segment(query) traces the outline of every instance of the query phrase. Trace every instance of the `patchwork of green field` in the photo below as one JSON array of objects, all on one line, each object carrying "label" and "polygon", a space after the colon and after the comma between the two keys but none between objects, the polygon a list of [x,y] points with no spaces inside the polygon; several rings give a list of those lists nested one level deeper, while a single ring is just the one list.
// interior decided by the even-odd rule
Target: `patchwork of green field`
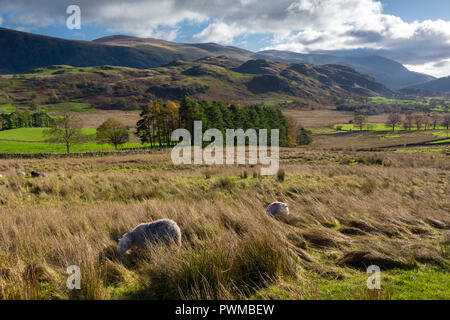
[{"label": "patchwork of green field", "polygon": [[370,97],[369,100],[371,103],[378,104],[418,104],[427,105],[428,103],[423,101],[413,100],[399,99],[395,99],[378,96],[376,97]]},{"label": "patchwork of green field", "polygon": [[[19,128],[15,129],[0,131],[0,140],[22,141],[27,142],[44,142],[49,138],[44,135],[44,130],[49,128]],[[82,133],[87,136],[94,136],[96,133],[96,129],[92,128],[83,128]]]},{"label": "patchwork of green field", "polygon": [[[406,105],[410,104],[428,106],[432,102],[436,102],[445,101],[445,103],[449,103],[450,101],[446,100],[446,98],[438,97],[429,97],[410,99],[402,99],[388,98],[380,96],[370,97],[369,102],[373,104],[383,104],[390,105],[394,104],[401,105]],[[444,111],[443,105],[437,105],[430,110],[434,111]]]},{"label": "patchwork of green field", "polygon": [[[401,127],[397,128],[394,133],[391,128],[383,123],[371,123],[361,131],[352,124],[342,124],[331,127],[314,128],[310,129],[313,134],[313,141],[309,148],[318,149],[333,149],[337,148],[346,149],[352,149],[381,148],[400,145],[406,147],[409,145],[428,145],[429,147],[449,143],[448,138],[450,138],[450,131],[448,136],[447,131],[442,129],[438,130],[405,130]],[[436,141],[432,143],[429,141]]]}]

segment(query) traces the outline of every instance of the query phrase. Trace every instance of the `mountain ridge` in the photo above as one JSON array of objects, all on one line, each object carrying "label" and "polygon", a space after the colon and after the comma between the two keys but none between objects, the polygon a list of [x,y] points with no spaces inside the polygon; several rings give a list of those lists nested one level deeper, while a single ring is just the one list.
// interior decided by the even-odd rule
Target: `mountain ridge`
[{"label": "mountain ridge", "polygon": [[411,86],[410,86],[404,89],[409,90],[417,90],[429,92],[440,93],[450,93],[450,76],[447,76],[430,81]]},{"label": "mountain ridge", "polygon": [[431,77],[411,72],[402,65],[392,60],[379,56],[356,56],[350,59],[326,54],[302,54],[286,51],[263,51],[258,53],[232,46],[224,46],[214,43],[180,43],[157,39],[136,37],[124,35],[116,35],[108,36],[89,41],[63,39],[40,35],[2,28],[0,28],[0,45],[3,49],[0,59],[0,73],[4,74],[13,73],[23,73],[34,68],[56,65],[71,65],[77,67],[83,67],[109,65],[128,67],[140,69],[156,68],[176,60],[193,61],[207,57],[225,56],[243,62],[264,59],[286,63],[309,63],[315,65],[344,65],[349,66],[361,73],[366,74],[374,78],[379,82],[394,88],[400,88],[435,79]]},{"label": "mountain ridge", "polygon": [[258,52],[258,54],[276,61],[287,63],[304,62],[316,65],[327,64],[339,64],[349,66],[360,72],[368,75],[374,77],[377,81],[393,88],[399,89],[423,82],[436,79],[431,76],[413,72],[409,70],[401,64],[393,60],[377,55],[365,55],[349,57],[344,57],[323,53],[303,54],[289,51],[267,50]]}]

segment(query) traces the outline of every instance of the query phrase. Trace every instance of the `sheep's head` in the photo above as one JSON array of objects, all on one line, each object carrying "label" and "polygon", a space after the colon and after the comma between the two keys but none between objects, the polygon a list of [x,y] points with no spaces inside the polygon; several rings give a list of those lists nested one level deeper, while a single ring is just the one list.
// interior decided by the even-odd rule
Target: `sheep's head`
[{"label": "sheep's head", "polygon": [[120,255],[122,255],[126,253],[131,247],[131,245],[132,243],[127,234],[125,234],[122,238],[118,240],[120,249]]}]

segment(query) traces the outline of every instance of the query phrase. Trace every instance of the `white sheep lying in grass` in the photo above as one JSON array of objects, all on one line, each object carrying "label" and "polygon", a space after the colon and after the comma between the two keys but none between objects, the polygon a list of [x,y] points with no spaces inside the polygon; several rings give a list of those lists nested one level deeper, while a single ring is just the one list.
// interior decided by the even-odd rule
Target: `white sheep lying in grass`
[{"label": "white sheep lying in grass", "polygon": [[267,213],[268,213],[275,216],[285,215],[285,216],[289,215],[289,208],[287,204],[286,203],[278,202],[272,202],[267,208]]},{"label": "white sheep lying in grass", "polygon": [[169,245],[173,243],[181,246],[181,232],[177,223],[169,219],[162,219],[151,223],[145,223],[138,226],[132,231],[126,234],[119,240],[120,254],[123,255],[127,251],[134,246],[143,247],[147,241],[151,243],[156,243],[160,242]]}]

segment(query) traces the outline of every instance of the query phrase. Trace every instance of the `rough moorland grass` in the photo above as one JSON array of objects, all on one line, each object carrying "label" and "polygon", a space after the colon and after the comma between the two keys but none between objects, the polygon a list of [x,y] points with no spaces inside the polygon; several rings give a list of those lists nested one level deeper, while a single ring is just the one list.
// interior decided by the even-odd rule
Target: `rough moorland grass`
[{"label": "rough moorland grass", "polygon": [[[259,167],[245,166],[248,176],[242,180],[243,166],[173,166],[168,152],[145,155],[114,156],[88,159],[0,160],[0,254],[0,299],[103,299],[142,298],[156,299],[179,298],[199,299],[274,298],[293,299],[361,299],[448,298],[446,275],[449,269],[450,221],[448,195],[448,156],[436,154],[329,152],[287,149],[281,152],[281,166],[285,173],[285,181],[258,175]],[[140,223],[160,218],[171,218],[180,225],[183,235],[182,248],[151,247],[143,251],[133,250],[123,258],[118,257],[117,238]],[[365,267],[372,262],[379,264],[383,273],[382,293],[367,292]],[[80,265],[83,271],[82,290],[74,293],[66,289],[66,267],[73,264]],[[277,220],[265,214],[267,203],[276,200],[290,204],[291,217]],[[17,169],[47,172],[47,179],[35,179],[16,175]]]}]

